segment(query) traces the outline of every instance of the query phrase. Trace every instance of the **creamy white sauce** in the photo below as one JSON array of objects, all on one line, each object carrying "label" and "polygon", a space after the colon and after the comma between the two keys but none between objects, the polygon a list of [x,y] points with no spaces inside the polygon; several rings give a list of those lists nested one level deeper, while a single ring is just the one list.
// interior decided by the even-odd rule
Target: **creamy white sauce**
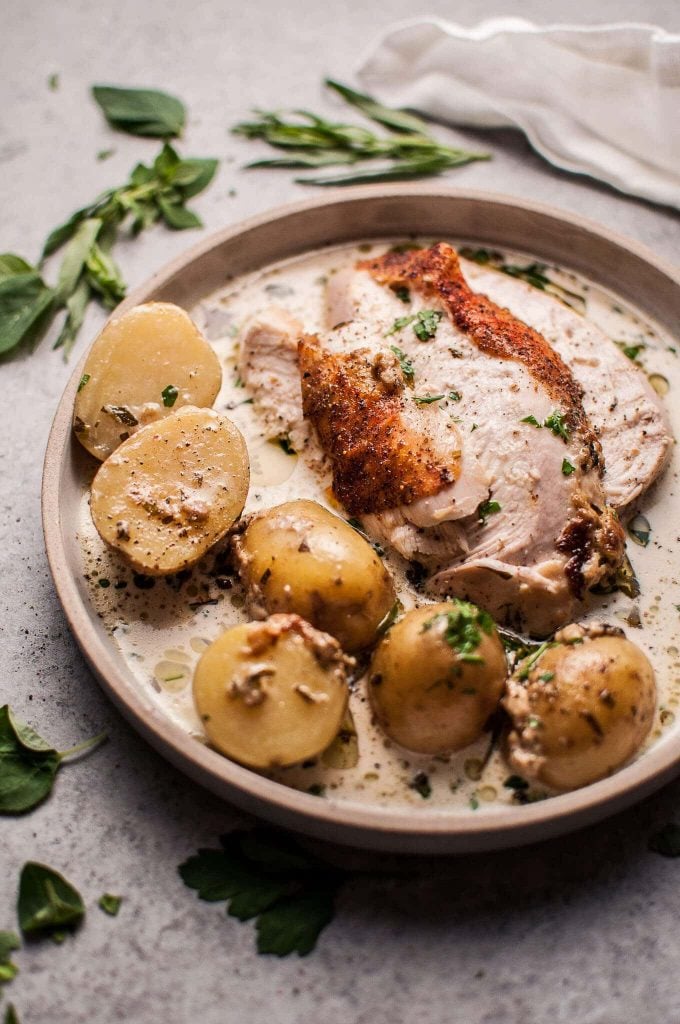
[{"label": "creamy white sauce", "polygon": [[[90,519],[87,491],[83,493],[79,532],[85,573],[93,603],[129,667],[134,682],[173,721],[201,742],[206,740],[192,701],[191,682],[194,667],[204,648],[226,628],[246,619],[243,590],[237,580],[219,572],[219,556],[211,555],[185,581],[156,579],[149,590],[147,581],[137,579],[119,557],[105,548]],[[236,374],[238,332],[248,318],[275,303],[300,319],[308,332],[323,329],[324,286],[329,276],[360,258],[383,251],[386,245],[369,244],[322,251],[278,265],[233,282],[202,300],[190,314],[214,347],[223,365],[224,381],[214,408],[229,415],[246,437],[251,461],[251,481],[246,513],[300,497],[312,498],[343,514],[328,495],[329,479],[320,479],[304,460],[268,440]],[[513,801],[513,792],[502,784],[511,773],[497,749],[481,769],[490,744],[488,735],[460,753],[444,757],[418,757],[395,746],[373,725],[362,679],[351,694],[350,705],[357,736],[337,743],[313,765],[284,770],[275,776],[286,784],[336,800],[416,809],[420,814],[457,810],[490,814]],[[641,596],[634,601],[621,594],[589,599],[587,615],[622,624],[630,637],[648,654],[656,670],[658,693],[657,717],[645,749],[673,733],[680,694],[680,584],[677,567],[680,542],[677,526],[678,459],[675,448],[670,465],[660,481],[644,499],[641,508],[651,525],[650,544],[642,548],[629,539],[628,550],[641,586]],[[680,390],[680,347],[658,326],[621,298],[572,273],[550,266],[544,272],[555,282],[582,297],[584,315],[613,339],[631,346],[644,345],[637,357],[645,372],[669,381],[668,411],[674,435],[680,437],[680,409],[672,397]],[[385,556],[406,609],[428,601],[405,580],[403,559],[389,553]],[[534,261],[526,254],[504,251],[506,262],[525,265]],[[640,628],[631,628],[628,619],[639,612]]]}]

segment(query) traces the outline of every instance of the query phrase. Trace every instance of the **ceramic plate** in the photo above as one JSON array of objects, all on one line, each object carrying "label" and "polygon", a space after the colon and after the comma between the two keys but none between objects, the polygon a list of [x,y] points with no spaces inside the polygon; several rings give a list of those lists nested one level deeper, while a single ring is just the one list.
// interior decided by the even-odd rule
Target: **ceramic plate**
[{"label": "ceramic plate", "polygon": [[[676,468],[673,460],[662,480],[644,500],[644,511],[653,525],[652,543],[636,553],[635,565],[642,584],[640,643],[648,650],[657,670],[660,699],[651,739],[634,762],[607,779],[577,791],[519,806],[503,787],[502,764],[480,780],[478,771],[483,745],[450,760],[424,765],[372,750],[344,777],[342,764],[320,775],[296,770],[275,780],[245,769],[209,749],[190,722],[190,667],[220,626],[219,600],[192,602],[196,615],[180,638],[171,616],[138,616],[139,602],[128,603],[126,617],[116,621],[115,587],[100,567],[109,554],[95,551],[97,539],[88,523],[86,494],[96,466],[71,434],[72,408],[84,360],[75,367],[56,414],[45,458],[43,514],[47,551],[55,585],[72,630],[96,676],[121,711],[160,753],[191,777],[243,809],[280,824],[329,840],[397,852],[448,852],[500,848],[552,836],[606,816],[651,792],[674,774],[680,761],[680,728],[673,709],[680,700],[680,665],[676,641],[680,590],[671,577],[677,556],[670,512]],[[387,241],[444,239],[501,252],[507,260],[546,263],[551,278],[571,294],[624,345],[638,346],[645,369],[672,390],[680,388],[680,371],[673,340],[680,300],[680,276],[643,247],[579,218],[545,206],[491,194],[463,192],[427,184],[353,189],[274,211],[210,236],[137,289],[116,312],[150,300],[172,301],[191,311],[214,343],[229,372],[228,340],[234,332],[233,312],[256,281],[269,280],[273,297],[289,272],[304,276],[309,253],[331,268],[338,252],[358,244],[369,250]],[[630,602],[615,597],[602,602],[607,619],[631,618]],[[425,767],[433,783],[433,800],[408,783]],[[232,409],[235,420],[245,416],[226,388],[215,407]],[[368,769],[382,761],[390,783],[376,782],[380,774]],[[159,660],[173,663],[178,671],[158,675]],[[148,655],[149,635],[157,639],[157,655]],[[284,499],[274,487],[266,506]],[[274,471],[277,487],[289,471]],[[170,593],[163,606],[171,609],[176,598]]]}]

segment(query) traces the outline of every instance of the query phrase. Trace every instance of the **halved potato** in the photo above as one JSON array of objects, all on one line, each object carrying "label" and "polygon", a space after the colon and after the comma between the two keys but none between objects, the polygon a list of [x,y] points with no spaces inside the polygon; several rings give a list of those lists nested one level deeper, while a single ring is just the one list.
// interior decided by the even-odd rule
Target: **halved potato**
[{"label": "halved potato", "polygon": [[337,641],[294,614],[277,614],[262,622],[253,622],[228,629],[203,654],[195,670],[193,689],[195,704],[210,741],[223,754],[247,766],[263,769],[292,765],[313,757],[325,750],[337,735],[344,718],[348,700],[346,668],[348,662]]},{"label": "halved potato", "polygon": [[75,402],[74,430],[79,440],[89,452],[102,461],[141,426],[160,419],[186,405],[211,407],[221,387],[222,374],[217,356],[183,309],[169,303],[148,303],[134,308],[108,323],[94,343],[85,364]]},{"label": "halved potato", "polygon": [[241,513],[247,496],[249,480],[249,466],[246,444],[238,429],[230,420],[212,410],[185,407],[160,422],[149,424],[120,445],[99,469],[93,482],[90,503],[94,524],[105,542],[122,554],[138,572],[156,576],[172,574],[195,563],[228,531]]}]

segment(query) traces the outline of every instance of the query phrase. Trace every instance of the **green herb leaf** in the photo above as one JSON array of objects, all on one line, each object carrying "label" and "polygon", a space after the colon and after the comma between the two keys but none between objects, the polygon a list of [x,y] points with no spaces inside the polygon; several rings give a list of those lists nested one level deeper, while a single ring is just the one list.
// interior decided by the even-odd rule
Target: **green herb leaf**
[{"label": "green herb leaf", "polygon": [[529,424],[540,429],[542,426],[533,414],[531,414],[520,420],[520,422]]},{"label": "green herb leaf", "polygon": [[[4,273],[0,278],[0,355],[16,349],[22,344],[33,339],[43,320],[53,306],[55,293],[45,283],[37,271],[31,269],[14,273]],[[3,258],[6,268],[16,261],[15,265],[26,262],[7,253]]]},{"label": "green herb leaf", "polygon": [[385,126],[395,131],[420,135],[427,135],[428,127],[423,120],[404,111],[385,107],[368,95],[360,93],[337,81],[328,78],[324,81],[326,86],[333,90],[347,102],[358,109],[372,120]]},{"label": "green herb leaf", "polygon": [[647,347],[645,343],[641,343],[632,345],[627,342],[616,340],[615,343],[620,349],[624,355],[632,361],[636,362],[641,351]]},{"label": "green herb leaf", "polygon": [[104,912],[110,916],[117,916],[122,902],[122,897],[108,893],[104,893],[98,900],[98,905]]},{"label": "green herb leaf", "polygon": [[5,705],[0,710],[0,814],[17,814],[30,810],[43,800],[51,791],[56,773],[65,757],[91,749],[105,738],[103,734],[67,751],[59,752],[51,746],[29,726],[14,717],[9,706]]},{"label": "green herb leaf", "polygon": [[61,331],[54,344],[53,349],[63,348],[66,357],[70,353],[80,328],[84,320],[87,308],[91,295],[91,289],[87,280],[82,278],[75,290],[66,300],[66,316]]},{"label": "green herb leaf", "polygon": [[488,516],[500,512],[502,507],[497,501],[489,499],[479,504],[477,508],[477,512],[478,518],[483,525],[486,525]]},{"label": "green herb leaf", "polygon": [[4,1024],[20,1024],[15,1008],[13,1004],[8,1004],[6,1008],[4,1020]]},{"label": "green herb leaf", "polygon": [[439,324],[443,316],[442,312],[434,310],[423,310],[415,314],[395,319],[391,328],[386,332],[385,338],[403,329],[408,326],[413,325],[414,332],[419,340],[424,342],[432,339],[435,335]]},{"label": "green herb leaf", "polygon": [[557,410],[554,410],[544,421],[544,426],[549,428],[555,435],[560,437],[567,443],[571,438],[566,426],[566,416]]},{"label": "green herb leaf", "polygon": [[164,407],[170,408],[173,407],[179,394],[178,388],[173,385],[167,385],[161,393]]},{"label": "green herb leaf", "polygon": [[396,346],[390,346],[390,350],[395,354],[399,361],[400,367],[404,378],[407,383],[412,384],[414,379],[415,369],[413,362],[401,349]]},{"label": "green herb leaf", "polygon": [[476,652],[482,641],[482,632],[491,635],[494,629],[494,622],[489,614],[471,603],[458,599],[453,599],[451,611],[438,613],[424,623],[421,631],[426,632],[439,623],[444,623],[443,640],[457,652],[460,660],[472,663],[483,663],[483,660]]},{"label": "green herb leaf", "polygon": [[59,272],[55,297],[57,304],[64,305],[77,286],[97,237],[103,225],[101,218],[88,218],[79,223],[65,250]]},{"label": "green herb leaf", "polygon": [[424,799],[428,799],[432,793],[432,789],[429,777],[425,772],[420,771],[415,774],[413,778],[409,783],[409,787],[418,793]]},{"label": "green herb leaf", "polygon": [[543,264],[536,262],[523,266],[505,263],[503,253],[483,248],[475,249],[464,247],[460,249],[460,255],[481,265],[490,265],[495,269],[509,276],[520,279],[534,287],[552,295],[564,304],[580,313],[584,313],[586,303],[583,295],[569,290],[551,279],[545,272],[547,268]]},{"label": "green herb leaf", "polygon": [[439,401],[445,398],[445,394],[441,394],[437,395],[413,396],[413,401],[418,405],[428,405]]},{"label": "green herb leaf", "polygon": [[450,391],[447,395],[448,399],[453,402],[458,402],[462,400],[462,396],[460,392],[456,391]]},{"label": "green herb leaf", "polygon": [[91,378],[91,374],[83,374],[79,382],[77,390],[78,392],[82,391],[87,384]]},{"label": "green herb leaf", "polygon": [[273,830],[258,828],[251,832],[236,832],[222,838],[223,850],[203,849],[180,866],[179,872],[186,885],[197,890],[200,898],[210,901],[229,900],[229,915],[242,920],[256,918],[258,952],[285,956],[295,951],[304,956],[313,949],[320,933],[333,917],[335,892],[343,879],[339,872],[308,854],[290,838]]},{"label": "green herb leaf", "polygon": [[674,822],[669,822],[652,834],[649,840],[648,845],[649,849],[666,857],[673,858],[680,857],[680,825]]},{"label": "green herb leaf", "polygon": [[100,295],[103,303],[107,308],[112,309],[126,296],[126,286],[119,269],[109,254],[95,242],[92,246],[86,262],[87,279],[92,289]]},{"label": "green herb leaf", "polygon": [[194,228],[202,226],[202,222],[198,216],[192,211],[181,205],[181,202],[171,203],[159,196],[158,203],[163,219],[168,227],[174,230],[182,230]]},{"label": "green herb leaf", "polygon": [[20,948],[20,940],[18,935],[12,931],[0,931],[0,986],[13,980],[16,976],[18,972],[18,968],[11,961],[11,956],[14,951]]},{"label": "green herb leaf", "polygon": [[385,338],[403,329],[412,323],[413,323],[416,317],[415,315],[409,315],[402,317],[396,318],[393,324],[385,334]]},{"label": "green herb leaf", "polygon": [[180,135],[185,124],[186,114],[184,106],[180,100],[161,91],[146,89],[123,88],[108,86],[93,86],[92,91],[93,97],[100,107],[108,122],[115,128],[137,136],[160,138],[176,137]]},{"label": "green herb leaf", "polygon": [[27,862],[21,872],[19,887],[18,908],[19,925],[24,934],[34,934],[77,925],[84,915],[85,909],[79,893],[63,876],[48,866],[34,862]]},{"label": "green herb leaf", "polygon": [[399,300],[406,304],[410,303],[411,299],[410,291],[407,287],[400,285],[390,285],[391,289]]},{"label": "green herb leaf", "polygon": [[8,253],[0,254],[0,280],[7,277],[11,277],[26,273],[35,273],[34,268],[26,261],[22,258],[14,254]]},{"label": "green herb leaf", "polygon": [[539,645],[536,649],[523,660],[518,672],[518,679],[523,680],[528,678],[533,667],[547,650],[559,645],[552,641],[545,641]]},{"label": "green herb leaf", "polygon": [[561,470],[563,475],[569,476],[575,472],[575,467],[567,458],[563,458]]}]

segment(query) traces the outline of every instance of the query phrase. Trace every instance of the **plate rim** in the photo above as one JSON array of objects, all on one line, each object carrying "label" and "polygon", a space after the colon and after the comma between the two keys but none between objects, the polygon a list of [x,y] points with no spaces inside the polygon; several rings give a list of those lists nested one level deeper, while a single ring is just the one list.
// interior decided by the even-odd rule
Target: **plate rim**
[{"label": "plate rim", "polygon": [[[112,639],[107,641],[94,629],[94,612],[80,595],[64,540],[61,501],[61,484],[73,443],[71,427],[73,400],[92,341],[74,368],[58,404],[45,451],[41,498],[46,553],[56,592],[72,633],[101,687],[130,723],[163,756],[191,778],[242,809],[319,838],[369,848],[412,853],[472,852],[516,846],[573,830],[614,813],[653,792],[680,771],[680,736],[659,741],[638,761],[589,786],[530,805],[506,807],[478,815],[473,811],[428,810],[426,818],[419,818],[419,809],[399,811],[304,793],[238,765],[188,735],[132,686],[114,658]],[[680,270],[642,244],[586,218],[546,204],[504,194],[429,184],[377,185],[335,189],[317,197],[275,207],[211,233],[167,263],[135,289],[110,315],[115,316],[148,298],[204,256],[254,229],[323,207],[396,197],[442,198],[503,206],[567,223],[628,251],[667,277],[680,293]],[[357,231],[357,241],[370,236]]]}]

